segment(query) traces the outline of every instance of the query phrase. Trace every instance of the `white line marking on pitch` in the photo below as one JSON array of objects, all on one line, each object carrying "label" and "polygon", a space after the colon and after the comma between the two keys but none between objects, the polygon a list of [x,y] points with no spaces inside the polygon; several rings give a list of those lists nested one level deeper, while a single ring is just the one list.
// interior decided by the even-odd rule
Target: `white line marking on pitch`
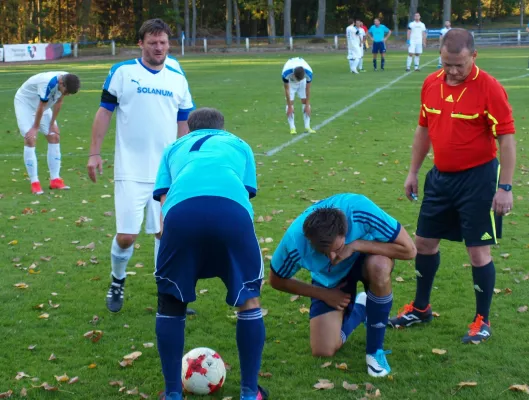
[{"label": "white line marking on pitch", "polygon": [[[400,76],[384,86],[378,88],[369,94],[352,104],[341,110],[318,125],[314,127],[316,131],[320,129],[346,113],[352,109],[360,105],[375,95],[384,90],[390,87],[405,77],[413,73],[410,71]],[[305,132],[282,144],[266,152],[266,156],[272,156],[289,146],[301,140],[310,135],[310,134]],[[439,60],[436,58],[423,65],[423,67],[428,65]]]}]

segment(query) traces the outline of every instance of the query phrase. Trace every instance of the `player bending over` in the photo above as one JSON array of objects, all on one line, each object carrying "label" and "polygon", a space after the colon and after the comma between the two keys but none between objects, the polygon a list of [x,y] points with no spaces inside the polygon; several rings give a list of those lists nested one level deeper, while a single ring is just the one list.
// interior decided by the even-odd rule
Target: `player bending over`
[{"label": "player bending over", "polygon": [[294,102],[296,93],[301,100],[305,131],[309,133],[317,133],[310,126],[311,107],[310,104],[310,91],[313,75],[312,69],[304,59],[298,57],[289,59],[284,65],[282,73],[282,79],[284,84],[285,94],[287,104],[286,108],[286,112],[291,134],[297,134],[294,118]]},{"label": "player bending over", "polygon": [[182,400],[181,374],[187,304],[196,300],[195,288],[197,280],[216,277],[222,279],[227,289],[226,301],[230,306],[238,307],[236,337],[241,369],[241,400],[260,400],[269,398],[267,392],[257,384],[265,338],[265,330],[259,299],[264,267],[260,249],[253,227],[253,210],[250,200],[257,193],[256,170],[253,153],[249,145],[231,133],[224,131],[224,116],[215,109],[203,108],[191,113],[188,121],[191,133],[177,141],[166,149],[160,164],[153,197],[161,202],[163,218],[161,243],[155,275],[158,289],[158,311],[156,319],[156,332],[163,373],[165,378],[165,400]]},{"label": "player bending over", "polygon": [[[334,195],[306,209],[288,228],[273,256],[271,264],[270,285],[278,290],[311,298],[310,317],[310,342],[313,356],[331,357],[340,349],[354,329],[367,318],[367,333],[366,359],[369,376],[385,377],[391,370],[386,359],[387,351],[383,350],[385,330],[393,299],[391,281],[391,274],[395,259],[409,260],[415,256],[416,250],[413,242],[406,231],[398,222],[363,195],[347,193]],[[292,278],[303,267],[311,272],[312,283],[308,284]],[[369,292],[359,294],[354,302],[358,280],[362,282]]]},{"label": "player bending over", "polygon": [[31,192],[38,195],[44,194],[38,176],[38,164],[35,150],[38,131],[45,135],[48,142],[48,149],[47,158],[50,175],[50,189],[68,189],[60,175],[61,162],[60,141],[60,132],[56,120],[61,108],[64,97],[78,92],[81,83],[77,76],[63,71],[57,72],[46,72],[37,74],[28,79],[17,91],[14,100],[14,105],[17,122],[20,132],[24,138],[24,151],[23,155],[27,172],[31,182]]}]

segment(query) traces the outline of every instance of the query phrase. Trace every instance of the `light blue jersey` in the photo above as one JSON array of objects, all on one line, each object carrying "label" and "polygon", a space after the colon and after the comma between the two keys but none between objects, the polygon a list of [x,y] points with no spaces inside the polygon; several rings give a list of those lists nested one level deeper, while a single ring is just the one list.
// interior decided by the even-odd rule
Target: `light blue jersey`
[{"label": "light blue jersey", "polygon": [[257,192],[256,169],[253,152],[248,144],[236,136],[228,132],[219,130],[198,130],[184,136],[165,149],[157,175],[153,198],[158,201],[163,194],[168,194],[161,210],[164,217],[173,206],[186,199],[199,196],[216,196],[228,198],[241,204],[248,212],[253,220],[253,209],[249,199],[255,196]]},{"label": "light blue jersey", "polygon": [[271,268],[280,278],[291,278],[302,268],[306,269],[311,272],[312,278],[321,285],[331,288],[337,286],[342,279],[349,273],[360,253],[355,253],[350,257],[338,264],[333,266],[327,256],[314,250],[309,241],[304,235],[303,226],[305,219],[316,209],[328,207],[338,208],[345,214],[347,221],[347,231],[344,243],[348,244],[356,240],[360,240],[384,242],[393,242],[399,234],[401,227],[397,221],[381,209],[365,196],[351,193],[345,193],[332,196],[317,203],[308,208],[299,216],[293,222],[284,235],[272,258]]},{"label": "light blue jersey", "polygon": [[373,25],[369,28],[369,32],[373,38],[374,43],[375,42],[383,42],[386,34],[389,33],[389,30],[385,25],[381,24],[379,26]]}]

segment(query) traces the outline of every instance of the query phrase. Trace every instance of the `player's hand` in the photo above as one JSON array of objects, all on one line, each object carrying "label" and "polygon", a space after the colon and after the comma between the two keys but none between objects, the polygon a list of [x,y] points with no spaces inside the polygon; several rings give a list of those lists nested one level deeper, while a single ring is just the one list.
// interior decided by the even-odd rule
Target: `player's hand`
[{"label": "player's hand", "polygon": [[288,117],[291,117],[294,111],[293,105],[287,105],[287,110],[286,112]]},{"label": "player's hand", "polygon": [[87,166],[88,174],[91,180],[95,183],[97,180],[97,176],[96,171],[98,171],[101,176],[103,172],[102,163],[103,165],[102,159],[100,155],[93,155],[89,157],[89,158]]},{"label": "player's hand", "polygon": [[36,140],[39,128],[32,127],[26,134],[25,137],[25,139],[29,141],[34,140]]},{"label": "player's hand", "polygon": [[304,105],[304,112],[309,118],[311,115],[311,108],[310,103],[309,105],[308,103]]},{"label": "player's hand", "polygon": [[344,283],[333,289],[328,289],[325,295],[324,302],[331,307],[337,310],[342,311],[348,306],[351,301],[351,295],[342,291],[341,288],[346,285]]},{"label": "player's hand", "polygon": [[407,177],[404,185],[407,198],[411,201],[415,200],[418,198],[413,198],[412,194],[416,196],[418,196],[418,175],[410,172]]},{"label": "player's hand", "polygon": [[60,135],[60,133],[58,125],[54,122],[53,124],[50,124],[48,132],[50,133],[48,134],[55,134]]},{"label": "player's hand", "polygon": [[511,210],[513,206],[513,196],[512,191],[506,191],[499,189],[496,193],[493,199],[492,206],[493,211],[498,215],[504,215],[508,214]]}]

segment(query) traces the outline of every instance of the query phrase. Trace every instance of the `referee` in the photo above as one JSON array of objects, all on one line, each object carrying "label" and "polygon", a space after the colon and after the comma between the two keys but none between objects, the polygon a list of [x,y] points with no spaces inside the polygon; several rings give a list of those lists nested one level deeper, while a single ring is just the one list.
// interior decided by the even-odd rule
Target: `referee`
[{"label": "referee", "polygon": [[[495,78],[475,66],[476,52],[472,35],[465,29],[451,29],[443,38],[440,51],[443,69],[428,76],[423,84],[421,95],[421,110],[413,144],[410,171],[405,183],[406,196],[411,200],[417,200],[418,188],[418,172],[432,145],[434,156],[434,167],[427,173],[416,235],[416,267],[417,283],[415,300],[401,309],[396,317],[390,319],[389,324],[396,328],[402,328],[432,320],[432,311],[429,302],[434,278],[440,264],[439,244],[441,239],[460,241],[464,239],[472,266],[473,285],[476,297],[476,313],[467,333],[462,339],[463,343],[478,343],[491,337],[489,314],[495,282],[495,269],[491,256],[490,245],[496,244],[502,216],[510,212],[513,204],[512,181],[516,159],[514,134],[515,130],[512,112],[505,90]],[[496,139],[500,147],[501,170],[496,156]]]}]

